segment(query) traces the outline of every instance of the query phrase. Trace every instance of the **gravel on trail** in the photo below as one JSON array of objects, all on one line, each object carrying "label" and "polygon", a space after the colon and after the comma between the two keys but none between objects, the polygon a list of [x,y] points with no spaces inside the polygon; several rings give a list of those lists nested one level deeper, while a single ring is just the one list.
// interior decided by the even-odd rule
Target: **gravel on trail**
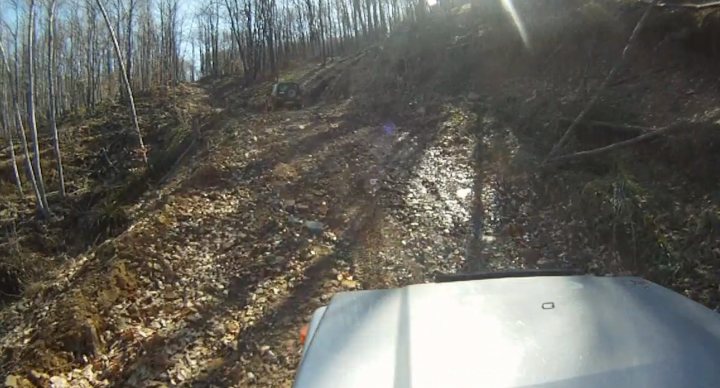
[{"label": "gravel on trail", "polygon": [[[469,101],[460,99],[392,120],[365,112],[355,112],[352,99],[339,103],[323,103],[300,110],[284,110],[268,113],[233,112],[218,125],[204,152],[161,187],[146,212],[128,231],[77,262],[75,271],[51,293],[59,298],[39,297],[7,316],[17,325],[2,340],[2,345],[38,362],[57,365],[54,370],[29,369],[33,383],[75,386],[290,386],[300,355],[299,330],[315,309],[327,303],[335,292],[392,287],[432,280],[437,273],[534,266],[543,260],[543,251],[527,249],[530,234],[521,231],[525,226],[504,220],[498,205],[510,179],[502,167],[504,158],[513,152],[506,139],[485,138],[478,130],[478,117]],[[72,339],[85,345],[68,354],[65,345]],[[67,332],[89,332],[77,339]]]}]

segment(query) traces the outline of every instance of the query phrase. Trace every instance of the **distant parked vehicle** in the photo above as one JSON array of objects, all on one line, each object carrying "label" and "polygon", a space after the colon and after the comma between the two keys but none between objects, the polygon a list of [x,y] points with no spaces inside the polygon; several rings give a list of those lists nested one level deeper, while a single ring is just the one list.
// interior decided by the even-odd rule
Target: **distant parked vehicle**
[{"label": "distant parked vehicle", "polygon": [[300,85],[295,82],[279,82],[274,84],[270,95],[268,99],[268,110],[270,111],[286,107],[290,107],[298,109],[302,108],[302,93]]},{"label": "distant parked vehicle", "polygon": [[540,387],[545,388],[656,387],[720,387],[720,315],[682,295],[640,278],[575,275],[571,272],[539,270],[521,272],[450,275],[441,283],[412,285],[404,288],[345,292],[335,295],[327,306],[319,308],[301,334],[304,344],[303,355],[293,388],[398,388]]}]

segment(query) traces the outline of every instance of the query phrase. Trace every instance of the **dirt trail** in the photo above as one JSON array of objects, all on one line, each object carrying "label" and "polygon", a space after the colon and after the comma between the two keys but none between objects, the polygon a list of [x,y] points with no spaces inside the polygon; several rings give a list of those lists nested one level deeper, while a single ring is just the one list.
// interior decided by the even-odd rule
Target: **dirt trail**
[{"label": "dirt trail", "polygon": [[[476,164],[481,147],[473,132],[479,120],[468,104],[458,100],[435,113],[388,121],[352,111],[352,100],[343,103],[318,105],[301,111],[282,111],[231,120],[223,131],[236,140],[223,142],[166,205],[166,214],[182,214],[168,224],[185,261],[171,263],[182,280],[170,289],[183,294],[180,299],[195,306],[187,316],[173,312],[188,323],[179,331],[176,323],[160,325],[158,347],[148,349],[138,365],[148,365],[146,361],[169,348],[177,350],[169,362],[156,369],[138,368],[124,381],[131,386],[150,379],[190,385],[290,386],[299,357],[298,331],[314,309],[326,303],[336,291],[383,288],[431,280],[436,273],[526,266],[522,261],[522,241],[512,239],[501,227],[509,223],[499,211],[500,194],[496,190],[498,161],[513,152],[510,148],[487,153],[498,159]],[[165,327],[174,328],[174,334],[162,334]]]},{"label": "dirt trail", "polygon": [[[327,303],[334,293],[347,290],[389,287],[428,280],[437,272],[454,272],[463,267],[471,234],[474,137],[470,130],[474,122],[467,108],[448,106],[434,113],[390,119],[355,110],[351,99],[338,103],[321,103],[303,110],[256,113],[227,106],[203,143],[205,148],[177,169],[149,204],[142,206],[147,214],[116,239],[102,245],[91,257],[81,257],[65,282],[4,313],[17,324],[1,338],[11,360],[20,360],[19,370],[37,385],[64,380],[75,386],[209,386],[290,386],[299,357],[298,331],[315,308]],[[319,82],[332,82],[332,77],[318,77]],[[98,332],[87,336],[67,333]]]},{"label": "dirt trail", "polygon": [[[181,290],[190,290],[181,298],[206,307],[184,319],[202,323],[189,331],[164,336],[156,352],[162,352],[169,347],[181,349],[170,366],[153,372],[140,368],[125,381],[130,385],[149,379],[202,386],[208,383],[271,386],[290,386],[299,355],[298,330],[314,309],[328,302],[333,293],[345,290],[383,288],[429,280],[437,273],[464,270],[479,228],[487,214],[476,214],[474,195],[476,141],[472,131],[477,119],[466,104],[450,104],[437,113],[391,121],[352,111],[352,101],[338,104],[325,104],[298,111],[283,111],[262,115],[253,115],[228,123],[225,131],[237,140],[224,142],[190,178],[192,185],[174,193],[165,210],[170,215],[187,208],[188,214],[169,225],[180,241],[187,261],[172,268],[183,268]],[[480,233],[488,239],[489,231]]]},{"label": "dirt trail", "polygon": [[[244,150],[231,143],[214,153],[219,160],[208,161],[211,165],[222,166],[227,180],[218,189],[251,194],[251,198],[231,199],[237,207],[233,214],[243,214],[246,220],[238,233],[249,238],[235,242],[227,254],[215,258],[215,267],[224,269],[211,282],[227,286],[229,301],[235,300],[235,307],[222,306],[223,321],[238,321],[237,349],[228,351],[217,369],[195,379],[193,383],[199,385],[207,383],[272,386],[289,386],[300,354],[296,333],[314,309],[326,303],[335,292],[360,288],[379,288],[422,281],[438,270],[451,271],[459,267],[465,254],[471,197],[467,192],[472,183],[470,160],[473,145],[462,125],[449,124],[442,119],[453,116],[448,113],[401,122],[383,121],[360,116],[349,110],[349,103],[311,108],[303,111],[283,111],[256,117],[248,126],[247,136],[256,143],[252,150]],[[455,163],[464,156],[466,163]]]},{"label": "dirt trail", "polygon": [[[103,250],[112,250],[72,280],[83,286],[58,301],[47,300],[48,311],[17,325],[4,343],[31,358],[25,369],[42,371],[33,380],[42,385],[53,376],[79,386],[290,386],[300,355],[299,330],[315,309],[327,303],[334,293],[347,290],[384,288],[432,280],[437,273],[542,266],[543,252],[536,241],[547,237],[525,232],[530,221],[519,214],[527,211],[527,175],[511,170],[509,161],[521,151],[510,130],[500,131],[492,117],[477,110],[477,104],[455,97],[425,113],[424,109],[392,119],[357,110],[353,98],[338,102],[322,102],[302,110],[256,113],[227,105],[216,122],[204,150],[178,169],[158,192],[147,216]],[[39,333],[38,322],[56,327],[77,327],[84,331],[82,316],[98,331],[101,356],[68,373],[67,359],[61,330]],[[324,74],[313,69],[305,78],[328,84],[339,71],[332,68]],[[23,340],[41,345],[21,351]],[[85,349],[75,349],[75,357],[87,357]]]},{"label": "dirt trail", "polygon": [[[73,261],[74,274],[33,295],[0,318],[13,323],[0,337],[4,366],[17,361],[13,370],[43,387],[55,378],[75,386],[219,386],[290,387],[300,356],[299,330],[316,308],[327,304],[334,293],[359,289],[377,289],[431,281],[436,274],[528,268],[581,268],[616,273],[638,267],[636,230],[645,224],[621,217],[625,188],[640,187],[621,168],[617,177],[602,171],[558,172],[553,178],[537,168],[549,148],[558,119],[575,108],[556,103],[574,93],[576,81],[553,84],[555,66],[539,66],[552,74],[503,78],[513,67],[454,70],[464,87],[439,90],[433,85],[450,86],[442,74],[452,74],[453,57],[437,60],[435,51],[426,49],[409,71],[405,58],[413,58],[412,50],[403,54],[387,42],[323,67],[311,66],[295,69],[291,78],[300,80],[309,96],[305,109],[262,112],[269,83],[244,90],[239,79],[223,79],[206,84],[213,118],[199,127],[197,144],[149,200],[137,205],[139,217],[126,232]],[[622,255],[616,243],[616,229],[626,226],[632,231],[629,254]],[[468,65],[487,65],[484,45],[475,45],[478,60],[466,53]],[[711,270],[703,287],[714,296],[718,286]],[[428,81],[423,65],[439,71],[434,83]],[[634,256],[634,267],[619,259]],[[645,193],[637,202],[645,207]],[[416,37],[424,48],[427,39]]]},{"label": "dirt trail", "polygon": [[[350,289],[386,287],[422,276],[420,244],[430,246],[435,235],[417,233],[422,239],[413,242],[414,232],[401,239],[399,227],[417,228],[421,224],[437,233],[451,233],[448,227],[461,229],[450,218],[448,226],[428,222],[428,216],[405,204],[406,198],[436,192],[423,200],[425,213],[444,205],[435,186],[440,183],[445,195],[452,183],[433,181],[431,164],[424,153],[437,138],[438,130],[419,121],[400,125],[390,122],[378,123],[355,116],[346,105],[328,105],[301,111],[283,111],[265,115],[252,115],[249,121],[228,124],[226,132],[233,131],[244,143],[228,142],[217,149],[191,179],[192,186],[174,193],[164,211],[175,215],[181,207],[191,212],[170,226],[182,240],[187,263],[173,268],[187,268],[180,289],[194,290],[182,300],[206,301],[207,310],[189,318],[202,324],[186,334],[164,335],[157,352],[164,352],[168,346],[189,349],[176,355],[172,366],[154,371],[139,369],[125,381],[132,385],[147,380],[187,381],[202,387],[205,383],[278,386],[290,384],[298,356],[297,331],[313,309],[327,302],[334,292]],[[462,248],[463,235],[456,233],[456,250]],[[211,333],[191,340],[189,336],[197,332]],[[424,165],[417,174],[412,172],[416,164]],[[224,352],[212,348],[224,343]],[[412,131],[403,125],[422,127]],[[213,333],[223,335],[218,342]]]}]

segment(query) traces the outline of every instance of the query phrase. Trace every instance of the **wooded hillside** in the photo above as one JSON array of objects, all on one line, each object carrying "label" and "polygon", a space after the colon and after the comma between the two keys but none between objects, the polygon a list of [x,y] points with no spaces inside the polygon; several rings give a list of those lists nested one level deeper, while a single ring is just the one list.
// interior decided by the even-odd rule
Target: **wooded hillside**
[{"label": "wooded hillside", "polygon": [[[2,7],[0,101],[3,136],[0,176],[0,371],[10,387],[79,386],[291,387],[301,356],[300,332],[317,308],[329,305],[337,292],[390,288],[435,281],[444,274],[470,276],[476,272],[584,273],[590,276],[641,276],[716,311],[720,308],[720,112],[718,108],[720,49],[720,8],[717,3],[574,0],[446,0],[433,5],[410,0],[106,0],[34,0]],[[277,81],[291,81],[300,93],[283,105]],[[634,323],[634,311],[618,311],[618,317]],[[461,335],[479,334],[470,326]]]}]

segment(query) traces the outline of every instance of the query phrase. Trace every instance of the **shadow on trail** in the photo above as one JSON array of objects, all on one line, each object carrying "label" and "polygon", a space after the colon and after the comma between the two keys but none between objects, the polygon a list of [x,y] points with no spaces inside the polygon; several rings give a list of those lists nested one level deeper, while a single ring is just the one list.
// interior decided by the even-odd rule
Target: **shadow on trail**
[{"label": "shadow on trail", "polygon": [[[302,194],[310,190],[324,190],[322,195],[315,200],[330,203],[329,213],[343,213],[345,209],[355,209],[350,220],[345,223],[339,221],[329,222],[328,216],[317,215],[319,220],[336,228],[345,227],[331,251],[314,260],[303,270],[302,279],[277,306],[262,312],[261,319],[254,324],[242,327],[238,336],[236,349],[226,348],[213,352],[216,357],[203,374],[192,377],[184,382],[192,386],[227,385],[257,383],[261,385],[283,381],[289,385],[299,358],[299,347],[296,333],[315,308],[327,303],[322,297],[339,289],[328,290],[325,283],[335,277],[334,270],[338,264],[353,267],[358,256],[383,238],[380,231],[387,209],[403,202],[397,198],[397,190],[402,191],[409,174],[422,158],[426,149],[436,141],[441,131],[433,126],[412,131],[405,142],[397,142],[387,149],[382,158],[377,158],[368,147],[368,138],[362,136],[322,155],[309,170],[293,182],[275,186],[267,191],[253,192],[254,211],[258,213],[257,219],[279,210],[277,200],[281,192]],[[193,331],[208,332],[219,319],[231,317],[246,305],[251,304],[250,295],[268,280],[282,275],[289,270],[286,263],[272,266],[257,257],[266,252],[258,247],[235,258],[237,271],[230,276],[229,292],[228,296],[217,295],[220,301],[199,311],[200,318],[190,325]],[[260,157],[268,165],[258,169],[248,184],[258,187],[272,187],[272,178],[268,176],[273,161],[288,160],[303,155],[299,152],[312,153],[325,145],[328,139],[339,139],[353,131],[335,129],[334,137],[328,137],[327,132],[315,133],[304,138],[297,149],[291,142]],[[260,223],[249,233],[250,239],[261,242],[280,236],[281,244],[270,249],[270,253],[301,252],[317,241],[300,226],[283,227],[284,220],[271,219]],[[157,365],[163,367],[165,347],[187,344],[188,330],[183,329],[164,337],[155,337],[145,345],[146,353],[132,365]],[[384,180],[374,174],[378,171],[396,176],[393,190],[384,190],[381,186],[374,194],[363,190],[362,184],[370,179]],[[328,191],[327,188],[338,182],[350,185],[346,191]],[[366,287],[375,288],[388,285],[363,283]],[[294,351],[286,353],[278,350],[287,345]],[[347,181],[343,172],[348,172],[355,181]],[[483,212],[481,207],[476,213],[474,222],[482,222],[476,217]],[[272,352],[260,351],[262,345],[269,346]],[[476,191],[481,183],[483,176],[477,176]],[[161,373],[152,378],[159,380],[164,379]],[[238,213],[247,212],[248,208],[238,208]]]},{"label": "shadow on trail", "polygon": [[556,195],[564,191],[563,182],[539,172],[538,167],[545,152],[544,145],[537,142],[537,128],[543,120],[537,117],[537,109],[532,109],[520,116],[509,115],[507,111],[493,108],[478,114],[485,120],[477,123],[475,131],[477,139],[474,155],[475,162],[474,197],[471,217],[472,231],[467,246],[467,262],[462,272],[547,268],[585,268],[587,259],[582,256],[582,243],[572,234],[562,231],[565,224],[573,222],[567,210],[568,194]]},{"label": "shadow on trail", "polygon": [[[355,226],[348,229],[344,235],[340,238],[334,251],[318,259],[304,270],[303,275],[304,280],[292,290],[292,294],[273,310],[265,313],[262,320],[256,324],[245,328],[237,337],[238,351],[227,354],[223,360],[223,364],[192,381],[193,386],[201,387],[213,384],[235,384],[248,378],[247,372],[251,371],[261,379],[268,376],[262,376],[253,368],[248,368],[246,373],[244,366],[238,365],[242,357],[248,356],[261,358],[261,363],[276,369],[282,368],[286,371],[293,371],[299,360],[300,345],[294,346],[295,354],[288,357],[275,357],[268,354],[258,354],[258,347],[261,343],[269,346],[273,351],[286,345],[287,341],[297,341],[300,326],[311,314],[314,310],[322,305],[323,283],[334,277],[333,271],[338,261],[347,261],[354,249],[362,249],[362,244],[366,242],[362,235],[368,233],[378,221],[379,212],[369,209],[357,221]],[[289,383],[293,377],[292,373],[283,376],[278,370],[265,370],[266,373],[272,374],[273,381],[283,380]],[[226,367],[240,368],[245,373],[229,372]]]},{"label": "shadow on trail", "polygon": [[[303,279],[282,302],[270,311],[264,311],[262,319],[254,325],[242,328],[238,337],[237,351],[227,351],[220,361],[204,374],[192,380],[192,386],[224,385],[257,383],[262,385],[271,381],[275,386],[280,380],[290,385],[299,357],[298,330],[316,308],[328,302],[322,297],[342,289],[336,286],[329,289],[326,283],[335,279],[334,269],[338,266],[354,268],[359,252],[363,252],[383,237],[380,232],[382,221],[386,214],[385,204],[394,202],[385,197],[393,192],[378,191],[374,193],[350,190],[351,195],[335,191],[327,191],[322,199],[332,205],[330,212],[341,212],[345,209],[354,209],[351,219],[343,225],[336,223],[336,227],[345,227],[330,252],[316,259],[303,270]],[[396,143],[391,147],[386,160],[379,161],[370,157],[362,158],[364,152],[356,148],[367,147],[367,139],[362,137],[327,154],[299,179],[278,189],[290,193],[301,193],[311,188],[320,188],[324,185],[331,185],[333,180],[346,180],[341,171],[331,175],[327,174],[328,165],[337,163],[345,158],[358,158],[344,165],[340,170],[349,170],[360,181],[371,178],[365,173],[376,163],[393,164],[395,169],[412,169],[421,158],[425,150],[436,138],[438,129],[431,128],[418,128],[412,148],[408,150],[408,143]],[[242,296],[248,297],[249,290],[271,277],[283,274],[287,267],[269,270],[257,262],[244,269],[237,282],[247,290],[227,303],[243,304]],[[281,245],[273,248],[274,252],[299,252],[318,239],[309,238],[307,231],[300,230],[301,238],[284,240]],[[275,356],[272,352],[263,352],[258,349],[260,345],[267,345],[273,352],[289,344],[292,349],[287,358]],[[263,365],[264,372],[246,364],[248,359],[257,361],[256,365]],[[383,284],[365,284],[371,288],[383,287]],[[309,152],[318,147],[309,146],[302,149]],[[298,230],[290,227],[286,236]],[[315,134],[316,140],[323,138],[322,134]],[[355,153],[347,152],[354,147]],[[262,179],[252,184],[261,184]],[[319,218],[325,222],[329,219]]]},{"label": "shadow on trail", "polygon": [[[270,149],[265,152],[246,165],[238,174],[243,179],[253,179],[258,178],[268,171],[271,171],[278,163],[289,163],[300,156],[312,154],[327,143],[337,141],[353,133],[356,127],[351,124],[344,124],[305,136],[298,139],[293,139],[292,133],[288,133],[289,140],[278,145],[271,146]],[[327,125],[327,123],[314,123],[310,125]]]},{"label": "shadow on trail", "polygon": [[[238,174],[223,175],[214,180],[210,191],[202,194],[211,196],[228,184],[238,184],[250,187],[251,196],[236,209],[237,213],[216,224],[247,233],[240,246],[213,254],[228,256],[218,261],[231,263],[226,296],[217,288],[203,290],[214,299],[183,319],[188,325],[180,325],[168,333],[156,334],[141,339],[143,352],[124,360],[122,383],[128,386],[138,386],[141,382],[174,380],[177,384],[202,387],[214,384],[222,386],[253,383],[276,386],[280,380],[290,385],[299,357],[298,330],[314,310],[327,302],[323,297],[343,289],[336,283],[330,287],[326,283],[335,279],[338,266],[352,271],[362,253],[382,239],[380,229],[388,206],[398,203],[395,191],[377,190],[373,192],[364,190],[363,184],[375,176],[368,172],[391,170],[402,173],[412,170],[437,136],[439,129],[433,124],[409,122],[411,142],[395,142],[381,155],[373,154],[368,138],[357,134],[355,129],[341,126],[306,136],[295,142],[290,139],[283,145],[267,151],[241,172],[241,183],[233,183]],[[225,346],[215,337],[210,341],[217,341],[210,350],[213,357],[201,375],[187,376],[179,382],[175,375],[169,377],[167,370],[187,362],[185,354],[195,347],[196,338],[212,332],[229,320],[238,317],[246,307],[253,304],[254,293],[268,282],[291,273],[291,260],[270,264],[265,259],[270,254],[298,256],[314,244],[326,244],[330,249],[318,257],[298,259],[311,261],[302,270],[302,277],[274,307],[262,309],[254,325],[241,325],[235,346]],[[302,216],[312,216],[339,231],[337,240],[332,242],[325,237],[314,236],[301,225],[290,223],[285,212],[278,218],[282,205],[278,200],[281,192],[302,194],[319,190],[323,192]],[[279,161],[290,161],[316,152],[327,145],[331,147],[314,161],[312,167],[295,180],[278,185],[273,185],[272,166]],[[313,213],[319,202],[325,202],[329,209],[324,215]],[[335,149],[332,144],[349,135],[356,136]],[[349,218],[331,220],[332,216],[346,213],[350,210]],[[190,184],[183,189],[203,191],[198,185]],[[260,345],[267,345],[275,353],[261,352]],[[237,216],[252,213],[253,221]],[[366,284],[368,288],[388,286],[383,284]],[[214,225],[212,217],[200,220]],[[346,185],[346,190],[331,189],[336,186]],[[173,283],[167,279],[162,280],[168,287]],[[403,178],[395,186],[407,183]],[[286,345],[291,351],[280,351]]]}]

